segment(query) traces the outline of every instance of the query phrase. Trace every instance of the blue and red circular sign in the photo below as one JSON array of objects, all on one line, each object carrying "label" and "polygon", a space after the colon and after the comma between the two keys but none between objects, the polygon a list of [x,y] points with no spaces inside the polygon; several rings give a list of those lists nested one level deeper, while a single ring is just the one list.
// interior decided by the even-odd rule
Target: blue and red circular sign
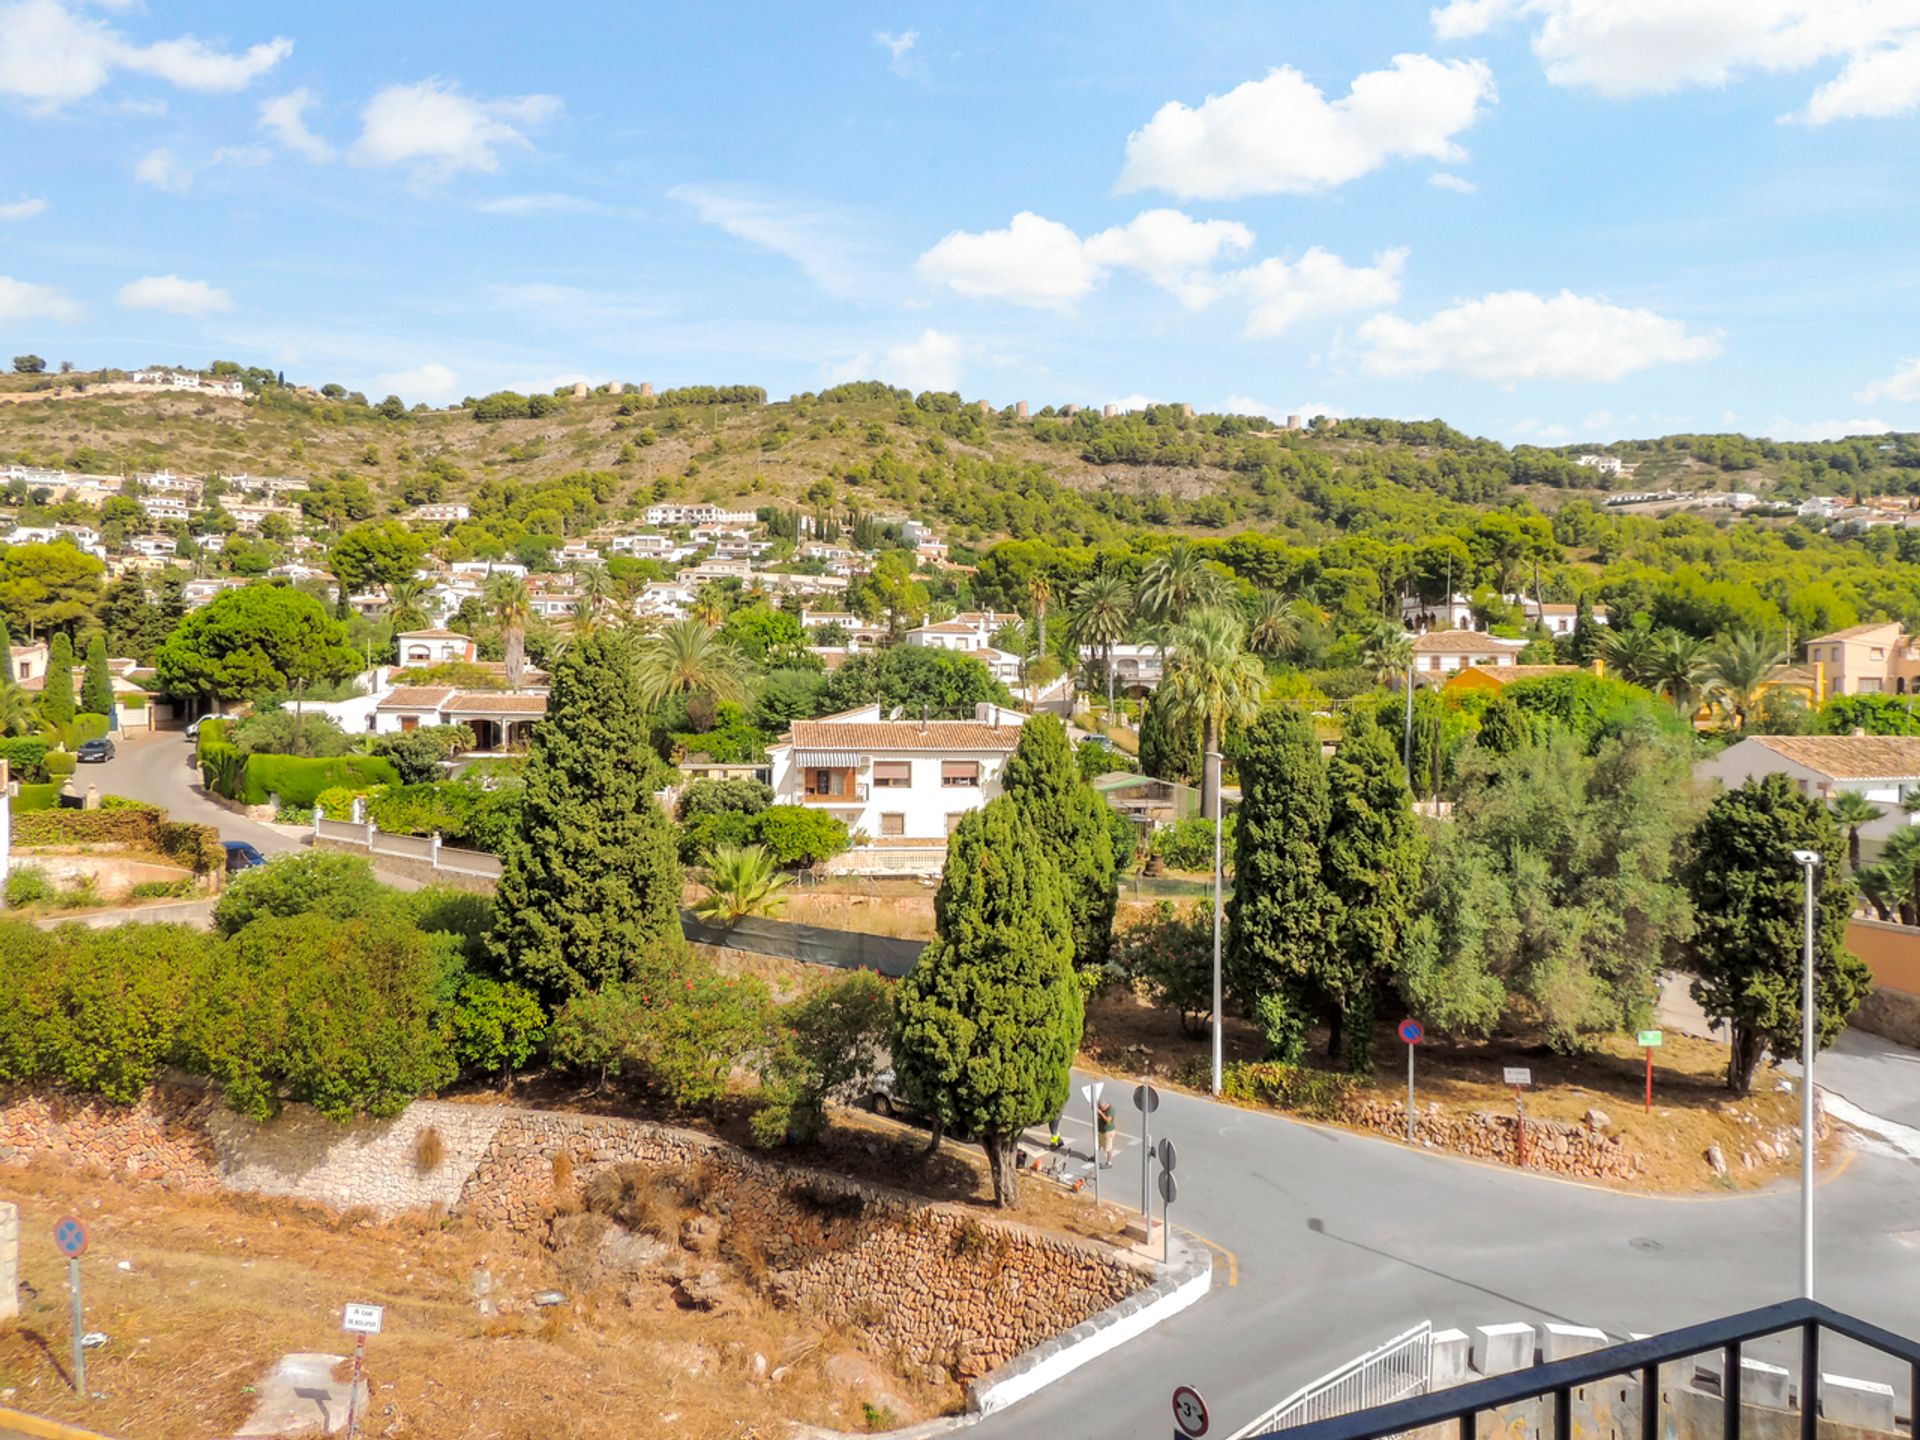
[{"label": "blue and red circular sign", "polygon": [[1424,1028],[1421,1023],[1416,1020],[1409,1018],[1401,1022],[1398,1028],[1399,1037],[1407,1044],[1412,1045],[1420,1043],[1424,1037]]},{"label": "blue and red circular sign", "polygon": [[54,1241],[60,1253],[70,1259],[80,1258],[87,1250],[89,1241],[87,1229],[82,1221],[72,1216],[65,1216],[58,1221],[54,1229]]}]

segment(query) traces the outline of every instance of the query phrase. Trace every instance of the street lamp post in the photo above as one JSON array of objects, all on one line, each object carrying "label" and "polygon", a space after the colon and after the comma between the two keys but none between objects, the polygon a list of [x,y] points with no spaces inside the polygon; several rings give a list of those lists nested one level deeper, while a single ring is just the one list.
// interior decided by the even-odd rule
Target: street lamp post
[{"label": "street lamp post", "polygon": [[1223,1049],[1222,991],[1223,857],[1221,784],[1222,780],[1222,755],[1218,750],[1207,753],[1206,764],[1213,769],[1214,823],[1215,837],[1214,851],[1211,1093],[1217,1097],[1222,1093]]},{"label": "street lamp post", "polygon": [[1815,851],[1795,850],[1792,857],[1804,872],[1804,931],[1802,988],[1801,1223],[1801,1290],[1804,1298],[1814,1298],[1814,1222],[1815,1134],[1814,1061],[1816,1040],[1814,947],[1815,931],[1815,876],[1822,857]]}]

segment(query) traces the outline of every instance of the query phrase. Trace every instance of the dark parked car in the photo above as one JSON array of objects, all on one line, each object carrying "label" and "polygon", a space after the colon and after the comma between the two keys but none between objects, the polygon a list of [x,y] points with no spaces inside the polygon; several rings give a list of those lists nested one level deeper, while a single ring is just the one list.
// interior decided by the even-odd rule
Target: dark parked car
[{"label": "dark parked car", "polygon": [[265,865],[267,860],[262,853],[250,843],[238,841],[224,841],[223,845],[226,852],[226,871],[230,873],[242,871]]},{"label": "dark parked car", "polygon": [[86,741],[81,744],[76,754],[76,762],[81,763],[103,763],[113,758],[116,753],[115,745],[110,739],[100,738]]}]

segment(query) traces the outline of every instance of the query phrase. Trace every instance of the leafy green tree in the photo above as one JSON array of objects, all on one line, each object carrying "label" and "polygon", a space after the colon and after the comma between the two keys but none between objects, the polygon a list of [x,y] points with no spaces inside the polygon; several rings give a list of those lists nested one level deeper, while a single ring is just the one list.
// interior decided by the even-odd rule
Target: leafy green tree
[{"label": "leafy green tree", "polygon": [[858,971],[818,985],[781,1007],[775,1019],[776,1040],[763,1071],[761,1105],[751,1121],[754,1136],[762,1145],[814,1141],[827,1130],[827,1104],[856,1102],[884,1067],[892,1007],[891,987],[871,972]]},{"label": "leafy green tree", "polygon": [[1533,742],[1532,725],[1526,713],[1503,691],[1490,702],[1483,713],[1477,743],[1488,752],[1501,755],[1510,754]]},{"label": "leafy green tree", "polygon": [[1113,712],[1115,680],[1113,662],[1114,645],[1124,640],[1132,625],[1134,601],[1131,589],[1124,577],[1114,570],[1101,571],[1074,589],[1071,595],[1069,639],[1077,647],[1091,647],[1100,654],[1107,695],[1109,721]]},{"label": "leafy green tree", "polygon": [[1085,1024],[1080,989],[1072,968],[1072,930],[1060,872],[1014,804],[1003,796],[962,819],[950,841],[948,862],[935,901],[937,936],[896,991],[893,1056],[902,1083],[942,1130],[978,1135],[992,1171],[996,1206],[1015,1208],[1020,1198],[1013,1149],[1023,1128],[1058,1114],[1067,1097],[1072,1062]]},{"label": "leafy green tree", "polygon": [[[412,731],[390,733],[375,738],[370,748],[372,754],[389,760],[394,766],[402,783],[408,785],[432,783],[446,778],[441,764],[457,755],[473,749],[476,743],[473,731],[465,725],[422,726]],[[235,740],[239,744],[239,730],[235,731]]]},{"label": "leafy green tree", "polygon": [[111,715],[114,703],[111,677],[107,663],[108,658],[104,636],[96,632],[89,643],[81,689],[80,708],[84,712],[102,715]]},{"label": "leafy green tree", "polygon": [[1412,798],[1399,756],[1386,732],[1371,722],[1348,730],[1327,768],[1331,805],[1323,863],[1323,878],[1339,916],[1334,942],[1313,982],[1327,1002],[1330,1054],[1339,1054],[1344,1037],[1348,1069],[1361,1074],[1372,1069],[1372,1024],[1377,1001],[1397,967],[1417,911],[1426,844],[1412,810]]},{"label": "leafy green tree", "polygon": [[1201,751],[1200,728],[1181,715],[1171,694],[1156,690],[1144,704],[1139,732],[1139,762],[1144,773],[1155,778],[1189,784],[1200,777],[1204,761]]},{"label": "leafy green tree", "polygon": [[1183,1032],[1192,1038],[1203,1035],[1212,1010],[1212,904],[1195,902],[1181,910],[1168,900],[1159,900],[1148,917],[1133,924],[1115,936],[1115,948],[1121,973],[1131,982],[1144,986],[1154,1006],[1175,1010],[1180,1016]]},{"label": "leafy green tree", "polygon": [[524,675],[526,632],[532,616],[532,593],[524,579],[511,573],[503,572],[489,577],[484,590],[483,603],[486,613],[498,628],[502,642],[506,675],[510,686],[518,688]]},{"label": "leafy green tree", "polygon": [[1815,936],[1816,1046],[1831,1045],[1871,986],[1870,971],[1844,947],[1854,887],[1833,862],[1842,849],[1838,829],[1824,805],[1800,793],[1788,776],[1775,774],[1752,780],[1719,796],[1696,829],[1683,879],[1695,905],[1695,931],[1683,954],[1696,977],[1690,989],[1708,1015],[1729,1022],[1731,1046],[1726,1084],[1737,1094],[1747,1094],[1763,1050],[1780,1058],[1801,1057],[1805,880],[1791,852],[1811,849],[1824,859],[1815,872]]},{"label": "leafy green tree", "polygon": [[348,642],[344,626],[329,617],[318,600],[297,591],[279,586],[252,585],[223,593],[208,605],[191,613],[157,652],[154,671],[161,688],[170,694],[209,696],[220,702],[300,689],[315,681],[346,678],[361,670],[363,654]]},{"label": "leafy green tree", "polygon": [[62,631],[52,638],[41,704],[42,715],[49,726],[58,731],[70,723],[75,713],[75,701],[72,672],[73,654],[70,639]]},{"label": "leafy green tree", "polygon": [[1020,738],[1001,775],[1003,794],[1013,800],[1045,849],[1057,859],[1065,883],[1074,939],[1074,962],[1083,968],[1104,965],[1108,954],[1117,899],[1115,864],[1105,803],[1081,776],[1063,723],[1055,716],[1043,714],[1031,717],[1020,726]]},{"label": "leafy green tree", "polygon": [[46,369],[46,362],[43,357],[31,354],[13,356],[12,365],[15,372],[23,374],[37,374],[44,373]]},{"label": "leafy green tree", "polygon": [[1773,669],[1787,659],[1785,649],[1778,641],[1757,631],[1737,630],[1720,637],[1704,654],[1702,669],[1708,683],[1707,696],[1733,727],[1744,729],[1759,712]]},{"label": "leafy green tree", "polygon": [[0,682],[10,686],[17,682],[11,653],[11,638],[4,621],[0,621]]},{"label": "leafy green tree", "polygon": [[14,633],[40,634],[57,629],[87,628],[102,593],[103,561],[71,544],[34,544],[0,547],[0,611]]},{"label": "leafy green tree", "polygon": [[1134,596],[1142,614],[1149,622],[1162,625],[1178,623],[1200,610],[1218,606],[1226,599],[1229,587],[1226,575],[1209,561],[1205,552],[1187,540],[1177,540],[1166,550],[1154,556],[1143,569]]},{"label": "leafy green tree", "polygon": [[1326,967],[1338,911],[1322,871],[1332,808],[1327,769],[1311,717],[1290,706],[1265,709],[1236,740],[1236,759],[1243,799],[1236,817],[1235,878],[1227,903],[1228,936],[1223,964],[1235,995],[1263,1027],[1272,1059],[1297,1060],[1312,996],[1308,982]]},{"label": "leafy green tree", "polygon": [[232,725],[227,738],[244,754],[258,753],[326,757],[348,754],[357,748],[359,737],[349,737],[329,715],[303,719],[283,709],[257,712]]},{"label": "leafy green tree", "polygon": [[835,713],[877,702],[886,713],[898,708],[911,717],[924,712],[932,718],[972,718],[977,704],[986,701],[1010,705],[1012,696],[977,657],[961,652],[917,646],[899,645],[848,657],[840,667],[829,675],[819,701],[820,713]]},{"label": "leafy green tree", "polygon": [[469,973],[461,980],[450,1016],[453,1056],[462,1069],[471,1073],[500,1076],[503,1084],[510,1084],[514,1072],[523,1066],[546,1036],[548,1020],[536,997],[519,985]]},{"label": "leafy green tree", "polygon": [[844,822],[820,809],[801,805],[773,805],[761,812],[754,821],[753,837],[780,865],[791,867],[816,865],[846,850],[851,839]]},{"label": "leafy green tree", "polygon": [[1843,790],[1832,798],[1831,808],[1834,820],[1844,831],[1846,837],[1849,873],[1857,875],[1861,867],[1861,829],[1884,817],[1885,810],[1867,798],[1864,793],[1852,790]]},{"label": "leafy green tree", "polygon": [[428,542],[396,519],[360,525],[349,530],[333,545],[329,559],[331,569],[346,593],[363,593],[377,586],[390,595],[393,586],[413,579]]},{"label": "leafy green tree", "polygon": [[573,641],[554,664],[547,716],[533,731],[519,831],[505,847],[491,948],[503,973],[533,988],[551,1003],[615,980],[665,974],[685,956],[678,911],[682,879],[671,824],[653,796],[653,768],[639,760],[647,751],[648,722],[635,678],[633,648],[623,632],[599,630]]}]

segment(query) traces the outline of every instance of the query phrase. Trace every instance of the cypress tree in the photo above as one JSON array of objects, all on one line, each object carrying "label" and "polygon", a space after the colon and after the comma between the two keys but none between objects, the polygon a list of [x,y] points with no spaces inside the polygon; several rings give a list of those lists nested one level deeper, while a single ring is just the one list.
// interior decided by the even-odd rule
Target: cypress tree
[{"label": "cypress tree", "polygon": [[11,643],[10,634],[4,622],[0,620],[0,676],[4,677],[5,684],[16,684],[16,676],[11,656]]},{"label": "cypress tree", "polygon": [[935,902],[937,936],[896,991],[893,1058],[906,1091],[931,1114],[938,1129],[978,1135],[992,1170],[996,1204],[1007,1209],[1019,1205],[1013,1149],[1023,1128],[1060,1113],[1085,1021],[1081,991],[1072,967],[1072,931],[1061,873],[1013,801],[1004,796],[962,820],[950,841],[947,864]]},{"label": "cypress tree", "polygon": [[547,716],[533,731],[520,828],[503,848],[503,867],[489,947],[505,974],[539,991],[551,1004],[621,979],[660,983],[673,975],[686,954],[678,914],[683,879],[672,826],[657,801],[649,755],[649,718],[635,685],[631,642],[622,632],[606,629],[577,637],[554,663]]},{"label": "cypress tree", "polygon": [[1107,959],[1116,904],[1113,836],[1106,814],[1107,805],[1080,774],[1064,724],[1058,717],[1041,713],[1023,722],[1017,746],[1002,774],[1003,793],[1014,800],[1024,819],[1062,870],[1073,932],[1074,962],[1083,968],[1101,965]]},{"label": "cypress tree", "polygon": [[1331,811],[1327,769],[1311,717],[1292,707],[1269,708],[1238,736],[1234,746],[1243,799],[1236,818],[1234,884],[1226,906],[1229,931],[1224,966],[1236,996],[1264,1029],[1271,1058],[1297,1060],[1312,997],[1310,981],[1325,968],[1337,908],[1321,874]]},{"label": "cypress tree", "polygon": [[1400,760],[1387,733],[1369,719],[1347,733],[1329,765],[1330,817],[1322,872],[1339,917],[1333,945],[1316,980],[1330,1025],[1329,1054],[1339,1054],[1344,1040],[1349,1069],[1360,1075],[1372,1070],[1372,1027],[1376,1004],[1398,964],[1415,912],[1427,842],[1412,811],[1412,798]]},{"label": "cypress tree", "polygon": [[1533,741],[1531,718],[1503,691],[1483,711],[1477,744],[1492,753],[1506,755],[1514,753]]},{"label": "cypress tree", "polygon": [[89,643],[82,682],[80,708],[86,712],[105,716],[111,713],[113,705],[113,691],[104,636],[96,633]]},{"label": "cypress tree", "polygon": [[69,724],[76,712],[72,680],[73,654],[69,637],[62,631],[52,638],[41,707],[43,717],[50,726],[61,728]]},{"label": "cypress tree", "polygon": [[1173,716],[1171,699],[1157,689],[1144,704],[1139,735],[1139,758],[1143,772],[1157,779],[1193,784],[1201,775],[1203,760],[1199,726],[1180,724]]}]

